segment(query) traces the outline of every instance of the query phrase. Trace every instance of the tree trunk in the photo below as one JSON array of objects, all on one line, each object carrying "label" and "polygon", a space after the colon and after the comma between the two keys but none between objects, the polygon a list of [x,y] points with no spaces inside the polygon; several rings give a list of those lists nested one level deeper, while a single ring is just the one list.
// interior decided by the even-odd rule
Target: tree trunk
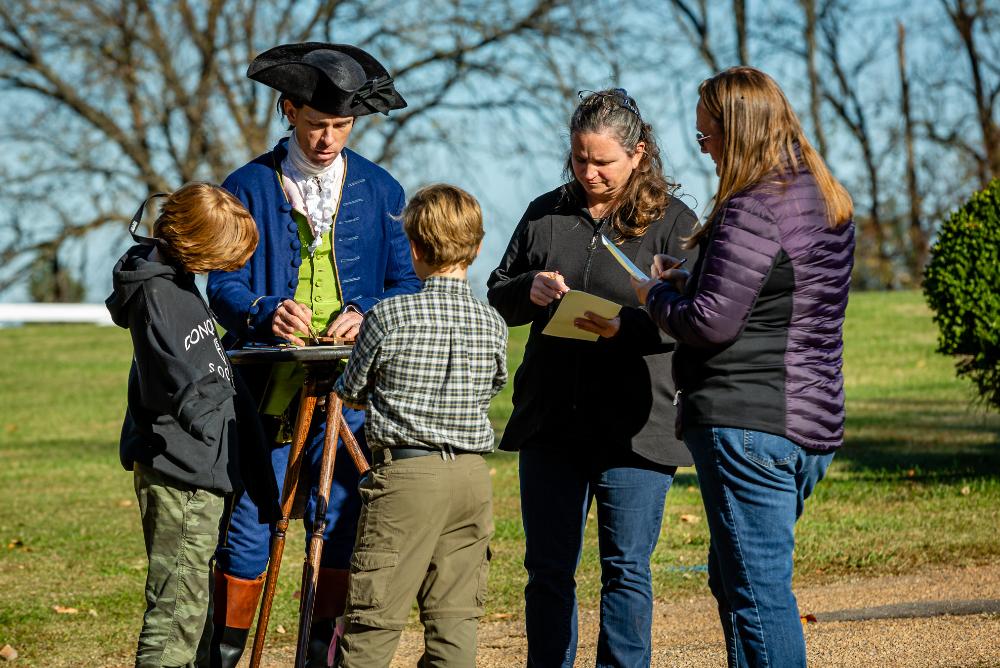
[{"label": "tree trunk", "polygon": [[748,51],[746,11],[746,0],[733,0],[733,8],[738,55],[739,61],[741,65],[749,65],[750,61]]},{"label": "tree trunk", "polygon": [[810,115],[813,125],[818,150],[821,156],[826,160],[827,152],[827,142],[821,116],[821,109],[822,93],[816,61],[816,0],[799,0],[805,15],[804,35],[806,64],[809,84],[810,106]]},{"label": "tree trunk", "polygon": [[909,201],[909,237],[911,246],[908,261],[911,276],[917,281],[921,275],[927,258],[929,244],[926,233],[921,224],[922,199],[918,186],[914,145],[914,132],[910,101],[910,88],[905,55],[905,41],[906,35],[904,25],[899,21],[897,50],[900,84],[901,88],[900,97],[901,112],[904,120],[904,141],[906,153],[906,182]]}]

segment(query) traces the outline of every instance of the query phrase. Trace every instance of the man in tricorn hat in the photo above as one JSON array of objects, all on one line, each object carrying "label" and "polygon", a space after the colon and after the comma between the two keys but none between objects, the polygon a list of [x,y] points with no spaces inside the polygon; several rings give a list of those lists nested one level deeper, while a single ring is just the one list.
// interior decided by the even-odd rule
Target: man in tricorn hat
[{"label": "man in tricorn hat", "polygon": [[[300,346],[308,331],[353,339],[367,310],[382,299],[419,290],[420,283],[413,270],[408,243],[398,218],[404,206],[403,188],[388,172],[345,147],[357,117],[377,112],[384,113],[407,106],[383,66],[369,54],[353,46],[311,42],[274,47],[258,56],[248,68],[248,76],[279,91],[278,108],[293,130],[270,151],[235,171],[222,185],[246,205],[259,227],[260,245],[245,267],[235,272],[212,272],[207,285],[211,306],[226,329],[229,347],[255,342],[289,341]],[[275,442],[272,452],[273,477],[268,474],[264,492],[248,482],[249,491],[236,498],[217,552],[212,666],[235,666],[243,652],[262,588],[269,554],[270,529],[277,507],[275,500],[283,480],[298,388],[302,385],[302,369],[293,365],[275,366],[259,377],[247,377],[248,385],[256,388],[269,437]],[[338,455],[345,465],[335,467],[310,643],[308,666],[325,666],[334,619],[342,613],[360,503],[357,471]],[[310,533],[325,420],[318,411],[310,432],[300,485],[309,484],[311,492],[305,518]],[[344,409],[346,421],[363,446],[363,412]]]}]

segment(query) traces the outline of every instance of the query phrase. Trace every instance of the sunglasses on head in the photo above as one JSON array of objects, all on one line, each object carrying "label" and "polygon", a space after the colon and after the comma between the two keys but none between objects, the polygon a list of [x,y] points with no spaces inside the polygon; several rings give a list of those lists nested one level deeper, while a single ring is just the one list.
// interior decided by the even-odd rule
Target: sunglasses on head
[{"label": "sunglasses on head", "polygon": [[624,88],[616,88],[608,92],[599,92],[585,89],[578,91],[578,95],[581,101],[586,99],[591,96],[597,96],[603,98],[610,98],[622,107],[633,113],[638,117],[642,118],[637,107]]}]

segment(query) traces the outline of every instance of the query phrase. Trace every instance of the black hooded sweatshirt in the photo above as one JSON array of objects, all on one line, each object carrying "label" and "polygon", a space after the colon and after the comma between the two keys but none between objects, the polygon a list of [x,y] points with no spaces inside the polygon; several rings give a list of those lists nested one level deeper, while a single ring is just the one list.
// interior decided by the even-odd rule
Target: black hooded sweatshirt
[{"label": "black hooded sweatshirt", "polygon": [[127,471],[136,461],[176,480],[201,488],[223,493],[232,492],[238,479],[233,372],[217,335],[213,316],[194,282],[194,275],[165,262],[150,259],[152,245],[135,245],[117,263],[113,271],[113,292],[105,302],[115,324],[130,330],[134,352],[128,385],[128,405],[120,438],[120,459]]}]

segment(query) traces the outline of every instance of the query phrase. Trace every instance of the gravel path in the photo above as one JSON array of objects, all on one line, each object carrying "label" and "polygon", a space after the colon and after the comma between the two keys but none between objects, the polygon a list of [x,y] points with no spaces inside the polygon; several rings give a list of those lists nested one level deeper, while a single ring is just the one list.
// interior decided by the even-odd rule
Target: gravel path
[{"label": "gravel path", "polygon": [[[921,574],[841,581],[833,584],[805,587],[796,591],[803,614],[815,614],[821,621],[806,624],[806,638],[811,668],[824,668],[875,666],[879,668],[969,667],[1000,667],[1000,563],[959,569],[935,569]],[[657,601],[655,609],[653,667],[715,668],[726,665],[721,632],[710,596],[686,599]],[[520,622],[486,621],[481,624],[477,668],[508,668],[524,665],[525,643]],[[598,618],[597,611],[581,611],[577,666],[593,666]],[[406,630],[392,667],[399,668],[414,666],[420,653],[422,640],[419,630]],[[291,666],[292,649],[266,652],[265,667]],[[941,615],[942,610],[991,610],[975,614]],[[822,621],[826,619],[869,617],[876,618],[853,621]],[[900,615],[932,615],[928,616],[885,617],[897,609]]]}]

